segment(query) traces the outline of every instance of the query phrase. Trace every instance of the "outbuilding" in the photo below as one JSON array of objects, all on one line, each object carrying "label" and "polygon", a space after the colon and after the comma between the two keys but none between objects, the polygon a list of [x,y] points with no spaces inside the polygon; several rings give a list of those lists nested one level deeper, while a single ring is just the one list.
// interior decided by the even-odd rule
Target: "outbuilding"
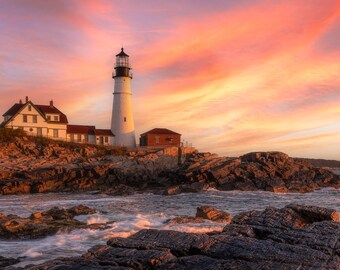
[{"label": "outbuilding", "polygon": [[140,135],[140,146],[158,147],[171,146],[180,146],[181,140],[181,134],[165,128],[155,128],[151,130]]}]

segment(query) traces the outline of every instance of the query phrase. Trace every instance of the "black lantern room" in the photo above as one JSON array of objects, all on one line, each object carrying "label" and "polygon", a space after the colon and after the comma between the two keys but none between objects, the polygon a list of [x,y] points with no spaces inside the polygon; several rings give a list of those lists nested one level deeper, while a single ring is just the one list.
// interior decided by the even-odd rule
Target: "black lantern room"
[{"label": "black lantern room", "polygon": [[128,77],[132,78],[132,74],[130,72],[129,55],[128,55],[125,53],[123,48],[121,48],[121,52],[118,54],[116,56],[115,72],[114,72],[112,77],[114,78],[117,77]]}]

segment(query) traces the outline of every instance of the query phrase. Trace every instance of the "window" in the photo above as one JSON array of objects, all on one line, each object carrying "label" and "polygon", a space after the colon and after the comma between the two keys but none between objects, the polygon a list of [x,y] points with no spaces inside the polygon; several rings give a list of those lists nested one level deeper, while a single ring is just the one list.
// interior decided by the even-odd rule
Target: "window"
[{"label": "window", "polygon": [[32,110],[32,106],[30,105],[28,105],[28,111],[31,111]]},{"label": "window", "polygon": [[74,142],[74,134],[70,134],[70,141],[73,142]]},{"label": "window", "polygon": [[23,122],[27,123],[27,115],[23,115]]},{"label": "window", "polygon": [[126,122],[126,117],[124,117],[124,122]]},{"label": "window", "polygon": [[59,121],[59,116],[54,116],[54,121]]},{"label": "window", "polygon": [[46,117],[49,122],[51,120],[51,116],[50,115],[46,115],[48,116]]},{"label": "window", "polygon": [[77,134],[77,142],[81,142],[81,134]]},{"label": "window", "polygon": [[159,143],[160,141],[160,136],[155,136],[155,143]]},{"label": "window", "polygon": [[35,115],[33,115],[33,123],[37,123],[37,116]]},{"label": "window", "polygon": [[53,129],[53,136],[54,138],[58,138],[58,129]]},{"label": "window", "polygon": [[108,143],[108,137],[106,136],[103,138],[105,139],[105,143]]},{"label": "window", "polygon": [[87,144],[88,140],[88,134],[85,134],[84,136],[84,140]]},{"label": "window", "polygon": [[37,128],[37,136],[42,136],[42,128]]}]

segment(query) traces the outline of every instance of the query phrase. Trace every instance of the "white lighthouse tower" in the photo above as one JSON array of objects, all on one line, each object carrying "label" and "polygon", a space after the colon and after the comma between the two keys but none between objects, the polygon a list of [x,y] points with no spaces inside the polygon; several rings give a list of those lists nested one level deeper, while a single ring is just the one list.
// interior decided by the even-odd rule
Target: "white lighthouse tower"
[{"label": "white lighthouse tower", "polygon": [[118,145],[130,147],[136,147],[135,134],[133,114],[132,107],[132,101],[131,82],[132,76],[131,71],[130,73],[131,68],[129,64],[129,56],[125,53],[123,47],[120,53],[116,55],[116,63],[112,77],[115,81],[114,88],[113,97],[114,95],[113,105],[111,126],[111,130],[115,137],[115,144]]}]

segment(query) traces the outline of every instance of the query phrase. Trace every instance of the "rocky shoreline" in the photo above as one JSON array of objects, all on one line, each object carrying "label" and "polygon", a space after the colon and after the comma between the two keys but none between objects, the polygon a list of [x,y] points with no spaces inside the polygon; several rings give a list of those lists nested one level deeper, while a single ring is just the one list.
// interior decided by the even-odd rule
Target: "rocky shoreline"
[{"label": "rocky shoreline", "polygon": [[[23,268],[10,267],[6,269],[54,270],[69,269],[181,269],[303,269],[340,269],[340,214],[334,210],[313,206],[291,204],[281,209],[268,208],[263,211],[251,211],[239,214],[228,221],[222,232],[213,232],[205,234],[198,234],[164,230],[142,230],[127,238],[114,237],[108,240],[106,245],[98,245],[93,247],[80,257],[62,258],[46,262],[40,265],[29,265]],[[222,212],[206,207],[202,209],[198,209],[197,213],[211,213],[210,217],[218,216]],[[6,258],[0,258],[0,263],[16,264],[16,259]]]},{"label": "rocky shoreline", "polygon": [[199,192],[211,188],[222,190],[240,190],[249,191],[262,190],[274,192],[308,192],[325,187],[340,188],[340,178],[329,170],[313,167],[309,162],[298,159],[294,159],[283,153],[277,152],[256,152],[247,154],[238,158],[220,157],[214,154],[193,152],[193,149],[180,149],[184,152],[180,164],[178,162],[178,148],[158,150],[146,149],[122,155],[114,155],[109,151],[89,145],[82,145],[62,143],[51,141],[47,144],[42,144],[28,138],[7,143],[0,143],[0,194],[4,195],[28,193],[55,192],[69,192],[95,190],[113,195],[119,195],[130,194],[134,192],[151,192],[169,195],[187,192]]},{"label": "rocky shoreline", "polygon": [[[191,149],[178,148],[158,149],[146,149],[128,153],[122,153],[116,149],[109,149],[87,145],[80,145],[54,141],[43,142],[26,137],[20,139],[15,138],[9,142],[0,142],[0,195],[52,192],[74,192],[93,191],[114,196],[132,194],[136,192],[151,192],[164,195],[173,195],[181,193],[199,192],[212,188],[219,190],[265,191],[281,193],[294,192],[304,193],[327,187],[340,188],[340,177],[329,170],[312,166],[310,162],[302,159],[294,159],[281,152],[254,152],[236,158],[222,157],[208,153],[200,153]],[[22,258],[7,258],[0,255],[0,268],[41,270],[52,269],[200,269],[340,269],[340,214],[334,210],[311,206],[291,204],[281,209],[268,208],[263,211],[252,211],[238,214],[234,218],[227,212],[219,211],[210,206],[198,207],[196,216],[178,216],[169,220],[165,224],[185,224],[202,223],[207,219],[224,225],[224,231],[199,234],[166,230],[144,229],[127,238],[114,237],[108,240],[106,244],[93,247],[80,257],[62,258],[46,262],[40,265],[28,265],[24,267],[14,267]],[[97,210],[80,205],[67,209],[55,207],[43,212],[34,212],[28,218],[0,212],[0,240],[22,240],[43,238],[61,232],[67,233],[78,229],[103,230],[111,224],[104,223],[88,224],[77,220],[75,216],[94,214]],[[178,150],[184,154],[179,159]]]}]

